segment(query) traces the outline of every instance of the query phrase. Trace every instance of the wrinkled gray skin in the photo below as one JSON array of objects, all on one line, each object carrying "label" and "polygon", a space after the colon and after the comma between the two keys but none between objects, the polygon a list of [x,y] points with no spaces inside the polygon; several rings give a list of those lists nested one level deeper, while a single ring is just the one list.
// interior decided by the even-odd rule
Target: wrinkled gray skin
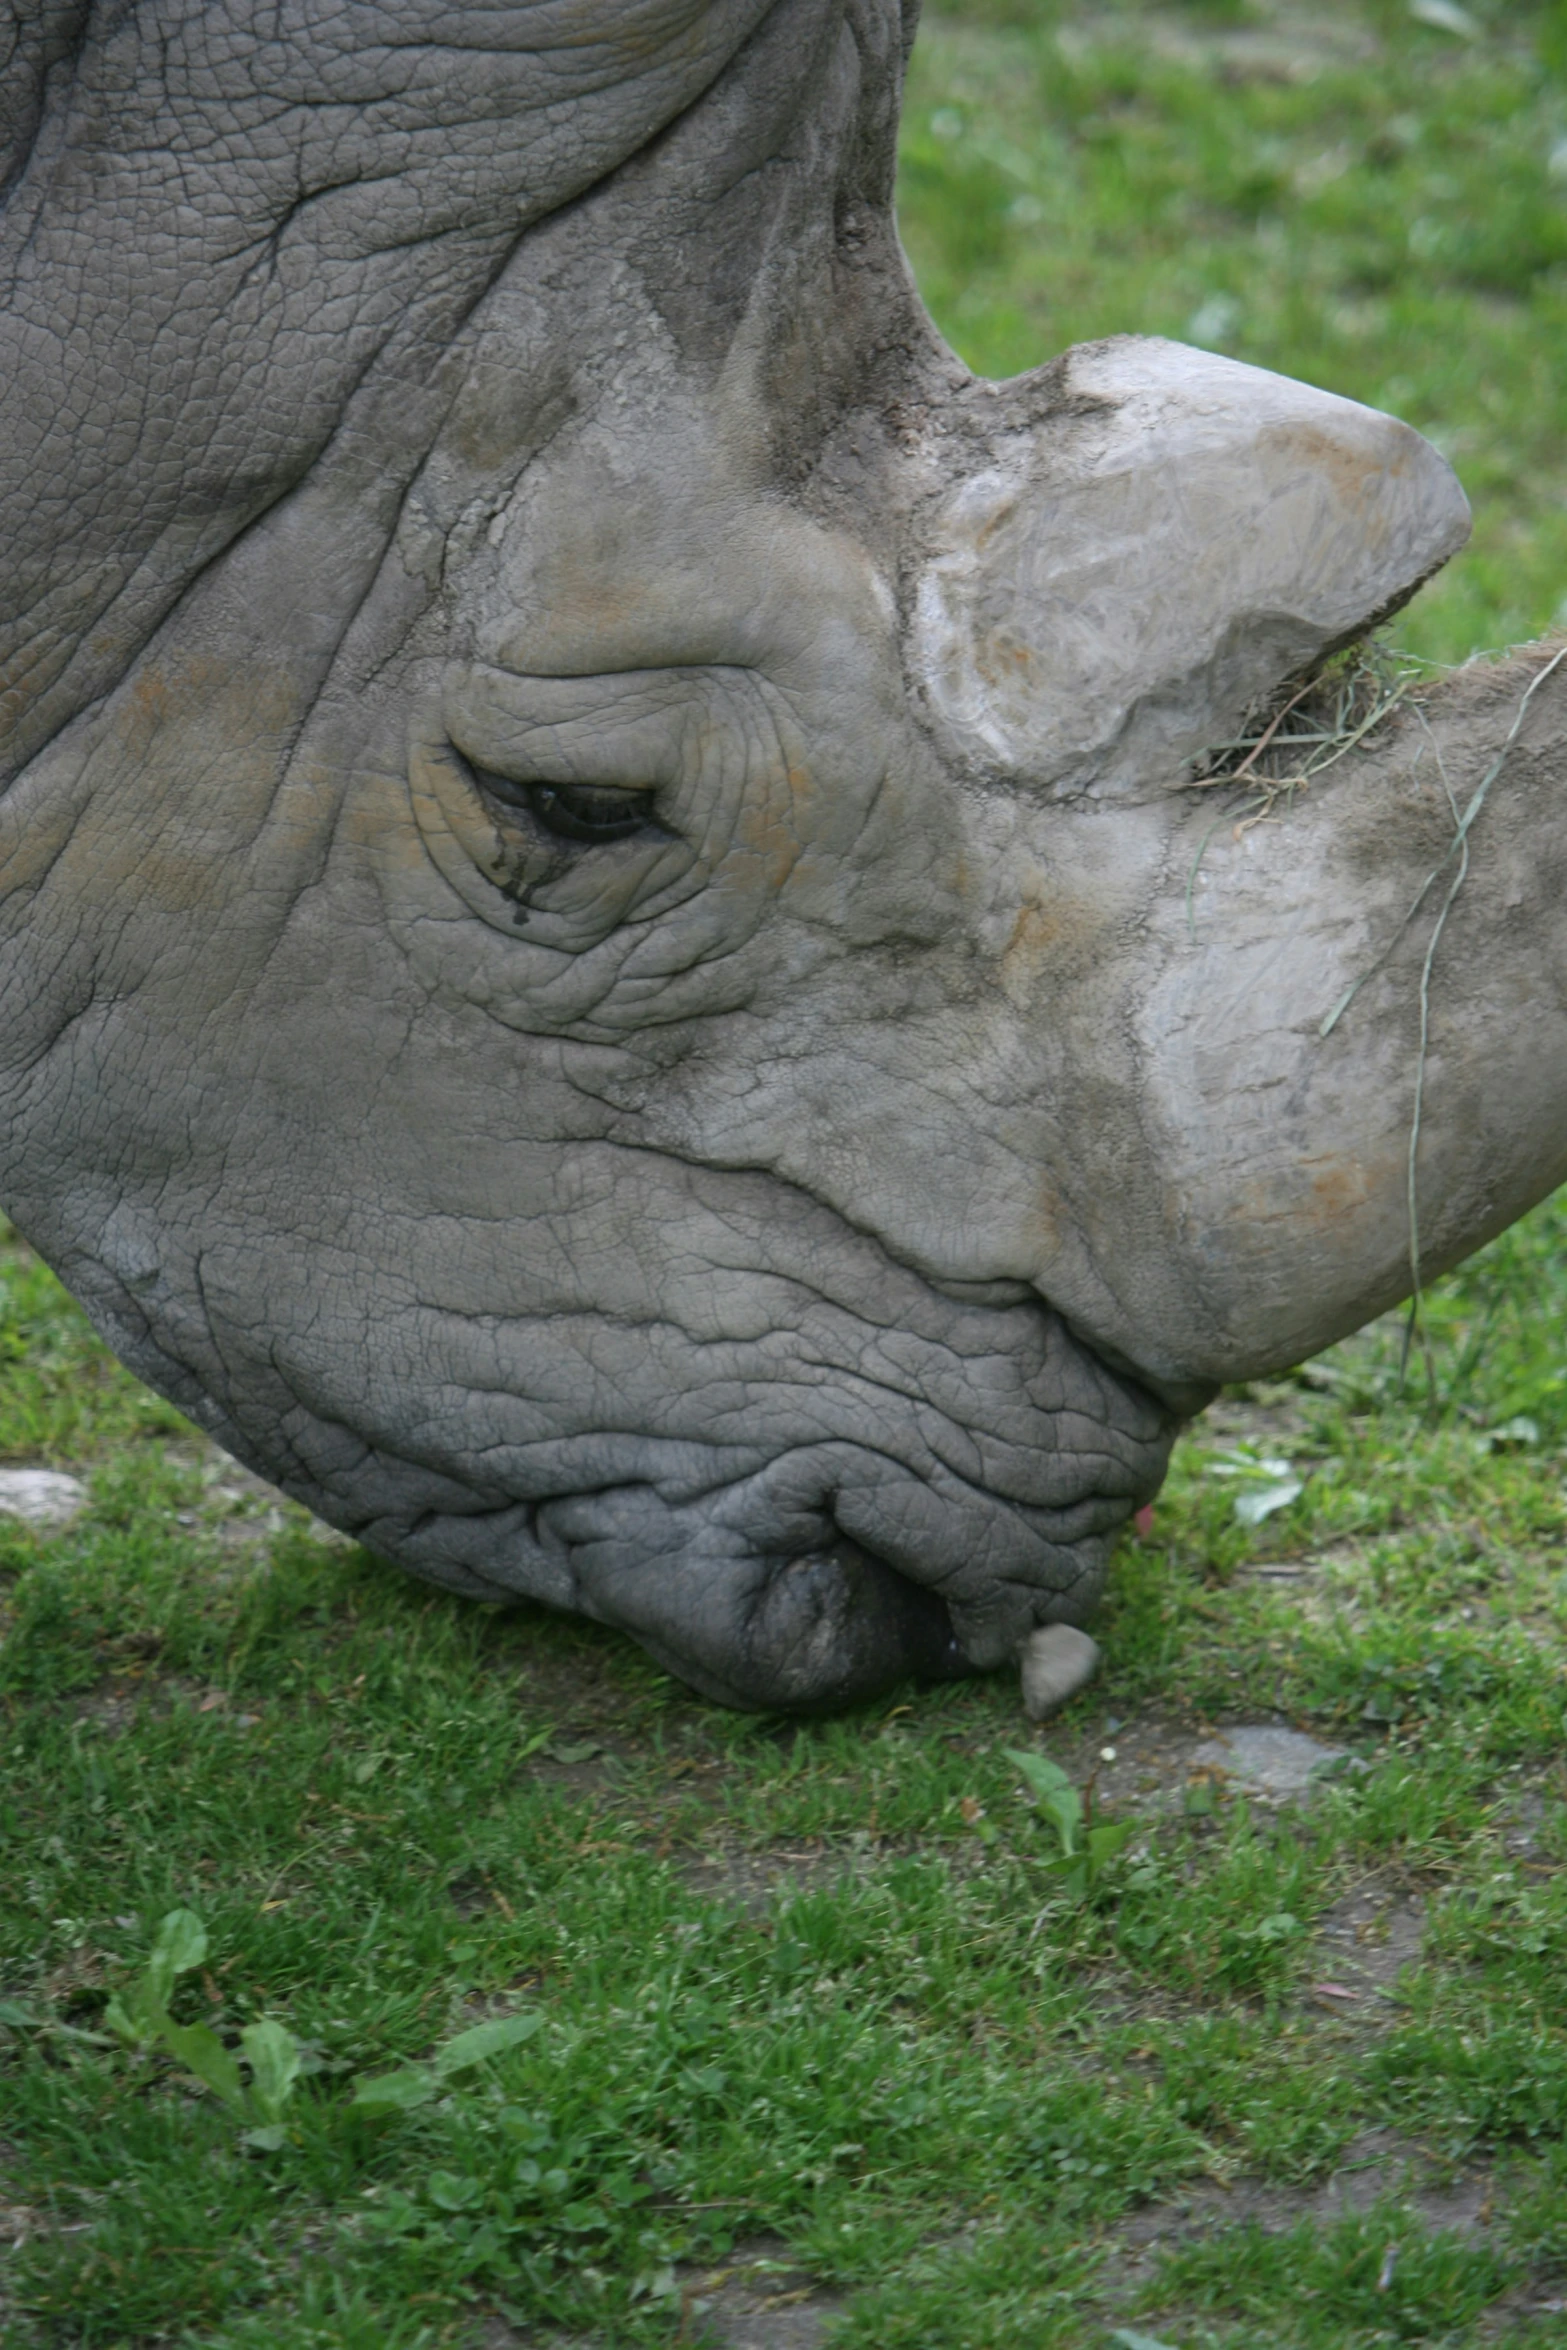
[{"label": "wrinkled gray skin", "polygon": [[[1539,663],[1456,682],[1278,821],[1234,837],[1223,797],[1178,788],[1254,699],[1403,596],[1462,540],[1463,501],[1436,455],[1390,420],[1166,344],[1110,343],[1002,387],[968,379],[922,315],[888,205],[905,24],[893,0],[507,0],[437,11],[416,0],[45,5],[16,19],[4,90],[0,922],[0,1197],[134,1369],[324,1517],[423,1575],[484,1598],[523,1593],[624,1628],[696,1687],[736,1704],[808,1708],[1014,1657],[1034,1624],[1091,1613],[1118,1525],[1158,1487],[1173,1429],[1222,1380],[1298,1360],[1408,1287],[1406,1165],[1428,914],[1397,932]],[[1426,1268],[1466,1253],[1567,1173],[1558,679],[1543,685],[1471,840],[1473,865],[1434,962],[1419,1177]],[[582,809],[627,813],[622,837],[563,837]],[[1323,1014],[1397,940],[1328,1040]]]}]

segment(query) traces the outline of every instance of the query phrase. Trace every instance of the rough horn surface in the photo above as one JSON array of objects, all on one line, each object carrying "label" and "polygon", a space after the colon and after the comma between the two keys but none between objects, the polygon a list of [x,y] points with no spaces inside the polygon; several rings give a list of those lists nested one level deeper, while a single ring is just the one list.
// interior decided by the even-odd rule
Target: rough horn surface
[{"label": "rough horn surface", "polygon": [[[735,1704],[811,1707],[1017,1658],[1037,1627],[1090,1615],[1120,1523],[1157,1488],[1175,1425],[1221,1380],[1300,1357],[1392,1301],[1408,1279],[1406,1171],[1426,927],[1404,921],[1539,664],[1455,680],[1276,821],[1237,836],[1185,782],[1191,760],[1290,673],[1406,595],[1462,538],[1463,501],[1439,457],[1390,419],[1171,345],[1113,341],[1001,386],[968,378],[922,315],[889,205],[906,21],[890,0],[542,0],[436,12],[413,0],[227,7],[39,8],[7,65],[0,287],[4,783],[0,797],[0,1197],[126,1360],[240,1456],[372,1547],[462,1592],[528,1595],[623,1627],[695,1685]],[[1472,1249],[1566,1173],[1561,672],[1542,684],[1470,839],[1471,867],[1434,963],[1418,1190],[1428,1271]],[[1324,1013],[1371,973],[1329,1037]]]},{"label": "rough horn surface", "polygon": [[947,744],[968,766],[1058,792],[1170,781],[1232,730],[1283,676],[1305,671],[1399,602],[1465,542],[1468,510],[1451,470],[1429,443],[1394,419],[1285,378],[1159,339],[1123,337],[1067,353],[1056,370],[1065,418],[1052,430],[1028,434],[997,468],[967,478],[937,523],[940,547],[920,578],[913,657]]}]

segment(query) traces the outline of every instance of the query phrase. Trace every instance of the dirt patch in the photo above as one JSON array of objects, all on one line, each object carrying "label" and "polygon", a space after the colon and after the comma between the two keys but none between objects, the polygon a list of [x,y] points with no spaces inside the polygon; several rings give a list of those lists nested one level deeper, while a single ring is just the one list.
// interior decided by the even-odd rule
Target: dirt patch
[{"label": "dirt patch", "polygon": [[1503,1848],[1508,1858],[1541,1870],[1552,1867],[1552,1851],[1559,1841],[1562,1827],[1563,1767],[1556,1763],[1545,1775],[1532,1777],[1516,1785],[1502,1808]]},{"label": "dirt patch", "polygon": [[113,1676],[74,1699],[71,1709],[74,1720],[95,1725],[103,1736],[111,1739],[130,1731],[144,1718],[162,1718],[183,1707],[218,1719],[224,1727],[242,1735],[258,1727],[263,1717],[237,1703],[228,1692],[176,1676],[141,1677],[134,1673]]},{"label": "dirt patch", "polygon": [[681,2278],[683,2331],[696,2350],[816,2350],[829,2320],[841,2312],[845,2300],[803,2271],[790,2259],[786,2247],[778,2240],[761,2238],[738,2245],[723,2264],[708,2270],[692,2270]]},{"label": "dirt patch", "polygon": [[1175,1813],[1209,1797],[1238,1794],[1269,1807],[1309,1800],[1326,1769],[1354,1765],[1346,1749],[1325,1744],[1280,1721],[1193,1726],[1156,1714],[1123,1720],[1107,1716],[1098,1733],[1083,1737],[1056,1757],[1080,1783],[1092,1783],[1096,1799],[1122,1812]]},{"label": "dirt patch", "polygon": [[541,2333],[528,2328],[520,2329],[499,2313],[491,2313],[479,2321],[478,2328],[463,2337],[464,2350],[608,2350],[604,2343],[583,2337]]},{"label": "dirt patch", "polygon": [[1522,2285],[1509,2290],[1485,2312],[1477,2326],[1477,2338],[1483,2341],[1505,2341],[1511,2339],[1524,2327],[1533,2325],[1546,2316],[1567,2314],[1567,2296],[1562,2293],[1559,2279],[1530,2279]]},{"label": "dirt patch", "polygon": [[1320,2008],[1370,2024],[1387,2021],[1398,1979],[1405,1968],[1420,1963],[1426,1915],[1423,1899],[1407,1888],[1373,1878],[1345,1893],[1319,1921],[1313,1948],[1311,2000]]},{"label": "dirt patch", "polygon": [[[799,2268],[780,2239],[761,2237],[738,2244],[720,2265],[682,2267],[677,2274],[680,2316],[676,2339],[691,2350],[817,2350],[827,2325],[845,2306],[844,2299]],[[500,2315],[491,2315],[468,2340],[468,2350],[609,2350],[606,2342],[517,2328]]]},{"label": "dirt patch", "polygon": [[630,1750],[594,1737],[569,1734],[552,1740],[527,1758],[518,1775],[534,1786],[555,1789],[573,1801],[586,1801],[612,1794],[624,1769]]},{"label": "dirt patch", "polygon": [[754,1916],[765,1913],[782,1897],[840,1884],[854,1867],[853,1856],[843,1849],[818,1844],[795,1848],[746,1849],[735,1845],[716,1844],[705,1849],[672,1855],[671,1864],[682,1883],[690,1890]]},{"label": "dirt patch", "polygon": [[1391,2130],[1367,2130],[1353,2140],[1330,2176],[1319,2182],[1295,2187],[1241,2175],[1227,2183],[1204,2179],[1174,2198],[1138,2210],[1113,2232],[1112,2297],[1116,2305],[1130,2302],[1156,2282],[1162,2253],[1252,2223],[1268,2234],[1281,2234],[1305,2222],[1322,2231],[1391,2199],[1416,2218],[1424,2229],[1475,2240],[1492,2225],[1494,2184],[1490,2167],[1476,2166],[1457,2174],[1434,2172],[1417,2147]]},{"label": "dirt patch", "polygon": [[147,1700],[148,1692],[139,1682],[113,1679],[79,1695],[71,1705],[72,1717],[79,1722],[96,1726],[106,1737],[117,1737],[132,1727],[139,1717]]},{"label": "dirt patch", "polygon": [[1123,1810],[1163,1813],[1182,1809],[1195,1776],[1191,1758],[1200,1736],[1191,1726],[1156,1713],[1127,1720],[1107,1716],[1097,1733],[1080,1733],[1069,1748],[1060,1739],[1049,1742],[1053,1756],[1079,1785],[1092,1785],[1095,1800]]}]

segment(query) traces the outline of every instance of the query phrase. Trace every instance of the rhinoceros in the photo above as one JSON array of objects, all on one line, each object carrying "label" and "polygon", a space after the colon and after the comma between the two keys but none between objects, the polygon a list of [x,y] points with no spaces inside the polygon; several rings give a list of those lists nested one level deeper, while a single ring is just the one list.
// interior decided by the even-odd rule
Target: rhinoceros
[{"label": "rhinoceros", "polygon": [[912,14],[895,0],[226,0],[30,0],[5,65],[0,856],[0,1199],[125,1361],[234,1453],[374,1551],[463,1594],[532,1599],[621,1628],[699,1692],[736,1706],[808,1710],[1010,1662],[1046,1627],[1090,1619],[1119,1528],[1158,1488],[1175,1430],[1224,1382],[1298,1362],[1408,1292],[1413,1199],[1427,1274],[1471,1251],[1567,1174],[1560,772],[1567,680],[1541,651],[1455,677],[1391,718],[1268,823],[1231,822],[1238,795],[1190,788],[1209,754],[1411,594],[1465,539],[1468,510],[1447,463],[1408,427],[1341,398],[1163,340],[1112,337],[1007,383],[974,380],[922,311],[892,223],[893,137]]}]

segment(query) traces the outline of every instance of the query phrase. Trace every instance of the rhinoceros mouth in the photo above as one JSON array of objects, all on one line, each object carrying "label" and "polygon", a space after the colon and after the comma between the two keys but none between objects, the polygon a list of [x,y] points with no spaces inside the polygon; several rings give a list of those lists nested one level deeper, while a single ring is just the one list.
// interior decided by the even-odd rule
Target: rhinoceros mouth
[{"label": "rhinoceros mouth", "polygon": [[[522,1287],[539,1288],[549,1227],[539,1218],[509,1226],[518,1247],[474,1246],[471,1276],[421,1224],[418,1249],[382,1214],[364,1218],[342,1263],[301,1251],[261,1294],[253,1251],[210,1241],[184,1275],[166,1248],[157,1292],[102,1291],[98,1304],[118,1344],[225,1443],[334,1525],[428,1580],[484,1601],[530,1600],[625,1631],[677,1676],[717,1701],[801,1712],[860,1702],[903,1680],[937,1680],[1008,1665],[1040,1623],[1086,1620],[1098,1599],[1119,1527],[1160,1485],[1177,1415],[1134,1377],[1107,1364],[1041,1300],[948,1296],[787,1185],[637,1160],[638,1210],[592,1310],[523,1309]],[[555,1172],[552,1199],[588,1210],[626,1173],[623,1155],[579,1154]],[[605,1309],[611,1271],[621,1282],[618,1314]],[[593,1229],[561,1212],[568,1237]],[[188,1378],[170,1379],[176,1346]]]},{"label": "rhinoceros mouth", "polygon": [[647,1475],[529,1501],[514,1499],[359,1520],[358,1538],[427,1578],[492,1601],[525,1597],[623,1629],[674,1675],[718,1703],[805,1714],[870,1700],[902,1682],[941,1683],[1007,1664],[1039,1622],[1086,1620],[1098,1599],[1119,1526],[1160,1481],[1174,1420],[1164,1414],[1142,1427],[1131,1459],[1126,1428],[1104,1428],[1097,1458],[1078,1425],[1051,1456],[1040,1430],[1040,1472],[1062,1488],[1051,1506],[978,1487],[926,1458],[918,1468],[846,1438],[789,1451],[747,1476],[723,1479],[714,1460],[646,1461]]}]

